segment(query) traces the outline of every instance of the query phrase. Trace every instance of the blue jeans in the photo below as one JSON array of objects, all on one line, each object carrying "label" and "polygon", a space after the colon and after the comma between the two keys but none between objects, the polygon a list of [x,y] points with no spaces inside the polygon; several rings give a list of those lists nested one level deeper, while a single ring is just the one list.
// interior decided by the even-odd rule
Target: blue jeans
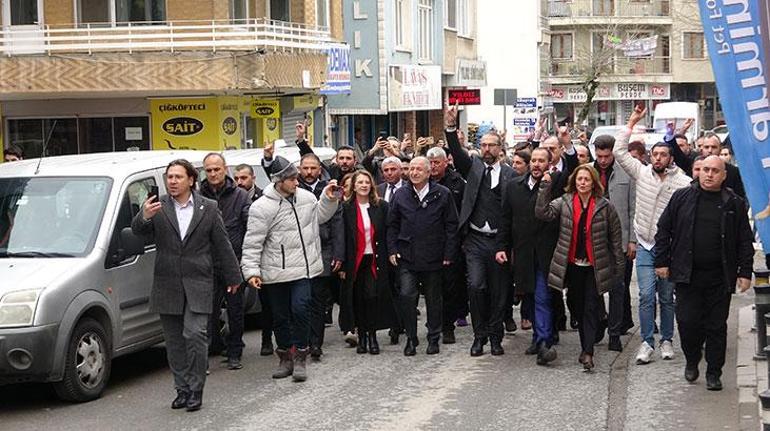
[{"label": "blue jeans", "polygon": [[657,292],[657,299],[660,303],[660,329],[661,341],[672,341],[674,329],[674,301],[673,297],[674,283],[657,277],[655,273],[654,260],[654,254],[652,250],[648,250],[640,245],[637,249],[636,260],[637,280],[639,288],[639,309],[640,331],[642,339],[654,348],[654,339],[653,335]]},{"label": "blue jeans", "polygon": [[552,345],[554,328],[551,301],[552,292],[547,283],[547,274],[539,268],[536,268],[535,281],[534,304],[533,341],[536,343],[544,342],[549,347]]},{"label": "blue jeans", "polygon": [[273,329],[278,349],[287,350],[294,346],[300,350],[308,347],[310,332],[311,279],[301,279],[295,281],[265,285],[264,287],[272,314],[273,322]]}]

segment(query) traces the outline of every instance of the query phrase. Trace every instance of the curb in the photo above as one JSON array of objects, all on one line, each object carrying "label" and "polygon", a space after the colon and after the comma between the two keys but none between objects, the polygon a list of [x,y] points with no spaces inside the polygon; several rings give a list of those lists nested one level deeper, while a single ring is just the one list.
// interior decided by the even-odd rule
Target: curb
[{"label": "curb", "polygon": [[741,430],[752,430],[763,429],[760,420],[762,412],[757,394],[768,388],[766,360],[754,360],[755,340],[756,335],[753,329],[754,323],[754,314],[753,305],[748,305],[739,309],[737,338],[738,347],[737,352],[736,371],[738,394],[738,402],[739,424]]}]

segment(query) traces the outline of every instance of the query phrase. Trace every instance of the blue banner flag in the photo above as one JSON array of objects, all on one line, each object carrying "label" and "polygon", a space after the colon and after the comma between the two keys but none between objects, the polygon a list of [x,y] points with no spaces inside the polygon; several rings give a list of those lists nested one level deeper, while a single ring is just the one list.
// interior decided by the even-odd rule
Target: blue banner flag
[{"label": "blue banner flag", "polygon": [[766,252],[770,252],[770,170],[770,100],[768,99],[770,76],[770,0],[699,0],[702,23],[722,108],[725,115],[735,156],[740,165],[741,173],[758,232]]}]

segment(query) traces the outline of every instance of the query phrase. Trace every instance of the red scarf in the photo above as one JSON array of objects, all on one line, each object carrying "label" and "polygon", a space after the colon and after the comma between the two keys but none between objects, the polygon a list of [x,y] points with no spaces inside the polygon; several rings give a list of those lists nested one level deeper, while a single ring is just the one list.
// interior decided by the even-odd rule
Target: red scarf
[{"label": "red scarf", "polygon": [[[354,203],[356,211],[357,220],[356,239],[356,257],[354,269],[354,273],[352,275],[352,279],[354,282],[364,255],[366,246],[365,231],[361,209],[356,200]],[[373,251],[373,257],[371,267],[372,274],[375,279],[377,278],[376,267],[376,258],[375,241],[375,228],[370,216],[370,234]]]},{"label": "red scarf", "polygon": [[[573,217],[572,236],[568,256],[568,263],[574,263],[579,233],[578,228],[579,222],[583,209],[581,201],[577,193],[575,193],[573,197]],[[592,220],[595,208],[595,199],[592,195],[589,200],[587,211],[585,241],[587,250],[586,254],[591,265],[594,265],[594,257],[591,237],[592,231]]]}]

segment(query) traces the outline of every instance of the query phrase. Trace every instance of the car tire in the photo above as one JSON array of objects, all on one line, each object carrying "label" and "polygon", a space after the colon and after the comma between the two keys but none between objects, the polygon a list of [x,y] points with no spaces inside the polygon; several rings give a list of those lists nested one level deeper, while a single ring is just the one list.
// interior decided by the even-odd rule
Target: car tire
[{"label": "car tire", "polygon": [[111,368],[111,347],[104,328],[98,321],[90,318],[84,318],[78,323],[73,331],[67,347],[64,374],[62,381],[53,383],[54,390],[62,400],[74,402],[85,402],[98,398],[102,393],[109,379]]}]

